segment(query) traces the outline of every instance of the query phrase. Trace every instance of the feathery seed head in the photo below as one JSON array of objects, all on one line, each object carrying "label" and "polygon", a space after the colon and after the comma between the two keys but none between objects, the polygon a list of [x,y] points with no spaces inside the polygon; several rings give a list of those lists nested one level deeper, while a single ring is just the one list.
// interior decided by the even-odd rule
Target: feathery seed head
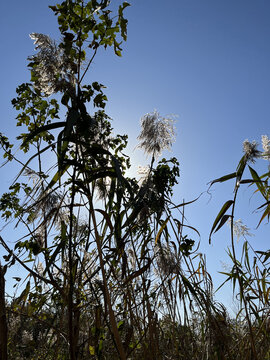
[{"label": "feathery seed head", "polygon": [[171,246],[160,246],[157,252],[157,264],[160,271],[163,275],[178,274],[180,270],[179,261],[179,260],[176,255],[170,247]]},{"label": "feathery seed head", "polygon": [[173,142],[175,141],[175,133],[174,120],[170,117],[162,117],[155,109],[154,112],[144,115],[141,119],[141,132],[137,139],[140,141],[138,147],[142,148],[146,154],[151,155],[157,157],[161,154],[164,149],[170,150]]},{"label": "feathery seed head", "polygon": [[259,157],[260,156],[260,152],[257,148],[258,145],[256,141],[249,142],[247,138],[243,143],[243,150],[245,154],[246,160],[248,161],[255,162],[255,159]]},{"label": "feathery seed head", "polygon": [[262,157],[265,159],[270,161],[270,140],[267,135],[262,135],[261,140],[262,138],[262,145],[264,152],[262,153]]},{"label": "feathery seed head", "polygon": [[58,91],[69,88],[74,88],[75,84],[75,78],[71,68],[71,65],[69,60],[60,47],[47,35],[36,33],[31,33],[30,36],[36,46],[35,49],[39,52],[27,59],[35,63],[33,71],[36,78],[35,83],[36,88],[47,96],[49,96]]},{"label": "feathery seed head", "polygon": [[140,177],[138,182],[140,187],[144,182],[145,182],[149,175],[150,171],[150,167],[148,166],[143,166],[139,165],[137,171],[137,172],[140,176]]},{"label": "feathery seed head", "polygon": [[[243,223],[241,219],[239,219],[234,221],[233,222],[233,232],[236,237],[238,242],[241,237],[247,238],[245,237],[250,236],[254,235],[249,232],[250,229],[244,224]],[[231,224],[232,220],[230,218],[228,221],[228,225],[231,226]]]}]

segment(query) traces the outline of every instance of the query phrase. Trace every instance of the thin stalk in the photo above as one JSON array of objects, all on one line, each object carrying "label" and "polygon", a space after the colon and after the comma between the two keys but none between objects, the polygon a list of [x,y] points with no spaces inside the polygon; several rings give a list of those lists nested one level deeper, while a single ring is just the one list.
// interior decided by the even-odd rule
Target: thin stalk
[{"label": "thin stalk", "polygon": [[99,234],[97,228],[97,224],[93,207],[92,200],[91,198],[89,202],[90,206],[90,211],[92,218],[95,235],[99,258],[102,275],[104,287],[105,297],[105,303],[107,303],[109,314],[110,322],[112,327],[112,331],[118,352],[121,360],[126,360],[126,357],[122,342],[119,333],[113,309],[112,308],[110,293],[109,293],[107,280],[106,277],[105,268],[103,259],[102,248]]},{"label": "thin stalk", "polygon": [[234,242],[234,238],[233,223],[235,208],[237,195],[239,190],[239,186],[240,185],[236,184],[235,192],[232,206],[231,219],[231,228],[230,226],[231,234],[231,242],[233,259],[235,267],[240,290],[240,294],[242,295],[245,311],[248,324],[250,337],[251,347],[253,358],[254,360],[258,360],[256,352],[254,339],[253,334],[252,326],[248,312],[247,306],[247,302],[244,293],[243,285],[241,279],[239,269],[237,262],[235,249]]},{"label": "thin stalk", "polygon": [[7,332],[8,334],[7,321],[6,313],[5,298],[5,273],[4,268],[3,268],[0,263],[0,360],[6,360],[8,359],[7,352],[7,347],[8,339]]},{"label": "thin stalk", "polygon": [[[71,183],[72,181],[71,200],[70,204],[69,223],[68,249],[69,268],[69,272],[68,303],[68,322],[69,344],[70,360],[76,360],[76,353],[75,349],[76,345],[75,342],[73,318],[74,307],[73,298],[74,286],[74,282],[75,274],[73,274],[73,245],[72,241],[73,235],[73,211],[75,199],[75,182],[77,170],[75,165],[73,171],[72,178]],[[77,161],[78,157],[78,147],[76,144],[76,149],[75,158]]]}]

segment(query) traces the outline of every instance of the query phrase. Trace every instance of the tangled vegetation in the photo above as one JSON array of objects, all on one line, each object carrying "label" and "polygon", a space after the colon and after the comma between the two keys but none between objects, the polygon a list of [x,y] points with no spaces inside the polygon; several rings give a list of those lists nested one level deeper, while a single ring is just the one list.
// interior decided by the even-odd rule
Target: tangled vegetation
[{"label": "tangled vegetation", "polygon": [[[105,112],[106,98],[103,85],[97,82],[83,84],[99,49],[112,47],[117,56],[121,56],[121,42],[127,40],[127,22],[123,12],[129,5],[126,1],[113,13],[107,0],[67,0],[50,8],[58,18],[61,40],[59,44],[46,35],[33,33],[31,37],[35,42],[37,53],[29,59],[31,81],[17,87],[17,97],[11,102],[18,112],[17,125],[27,130],[18,136],[23,161],[6,137],[1,133],[0,141],[6,162],[19,164],[20,168],[17,178],[0,200],[1,217],[7,221],[13,220],[22,233],[13,248],[10,240],[0,237],[1,246],[6,251],[0,271],[0,360],[24,360],[142,359],[231,359],[270,360],[269,283],[269,263],[270,251],[256,251],[250,256],[251,249],[247,240],[243,243],[243,259],[237,259],[235,251],[235,230],[246,232],[246,227],[234,221],[234,212],[239,186],[254,185],[263,199],[261,221],[269,218],[270,210],[268,181],[270,172],[260,176],[249,164],[255,157],[269,157],[270,148],[268,138],[263,139],[264,153],[259,152],[255,143],[244,142],[245,153],[235,172],[215,180],[210,184],[235,179],[234,198],[226,202],[214,221],[210,236],[231,220],[231,245],[229,253],[233,266],[226,274],[226,281],[232,281],[235,291],[239,296],[240,311],[236,318],[231,318],[225,307],[214,300],[212,279],[207,270],[205,257],[198,250],[199,231],[185,222],[184,209],[193,202],[176,204],[172,202],[173,188],[179,178],[179,164],[176,158],[157,160],[164,149],[171,147],[174,136],[173,120],[153,111],[141,119],[142,131],[138,137],[139,145],[151,158],[150,166],[140,169],[140,180],[126,176],[131,162],[124,152],[128,142],[127,135],[114,135],[109,116]],[[19,295],[7,299],[4,279],[13,264],[19,264],[26,274],[26,278],[17,277],[16,281],[24,287]],[[250,179],[243,178],[246,167],[250,173]]]}]

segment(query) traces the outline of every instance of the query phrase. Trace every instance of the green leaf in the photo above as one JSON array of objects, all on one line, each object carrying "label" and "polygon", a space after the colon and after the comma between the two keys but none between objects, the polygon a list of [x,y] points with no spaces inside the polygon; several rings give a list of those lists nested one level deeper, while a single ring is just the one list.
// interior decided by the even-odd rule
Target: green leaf
[{"label": "green leaf", "polygon": [[252,179],[244,179],[239,182],[241,184],[253,184],[256,182]]},{"label": "green leaf", "polygon": [[264,203],[257,208],[257,210],[258,210],[268,205],[270,205],[270,201],[268,201]]},{"label": "green leaf", "polygon": [[257,186],[257,187],[265,199],[267,200],[267,198],[265,192],[265,188],[260,178],[255,170],[249,166],[249,169],[252,177]]},{"label": "green leaf", "polygon": [[265,210],[257,226],[257,228],[259,227],[261,223],[265,218],[267,216],[268,216],[268,220],[269,220],[270,212],[270,205],[268,205]]},{"label": "green leaf", "polygon": [[61,239],[54,252],[47,263],[44,272],[45,274],[49,268],[54,262],[57,256],[60,252],[60,251],[64,249],[67,241],[66,226],[63,221],[61,224]]},{"label": "green leaf", "polygon": [[65,172],[66,172],[70,165],[68,163],[61,171],[57,171],[53,178],[49,184],[46,190],[46,191],[52,188],[60,179]]},{"label": "green leaf", "polygon": [[241,180],[242,176],[246,166],[246,156],[244,155],[241,159],[238,164],[236,174],[237,172],[237,182]]},{"label": "green leaf", "polygon": [[100,212],[104,217],[106,221],[106,223],[109,227],[112,233],[113,231],[113,226],[110,219],[109,214],[105,211],[101,209],[95,209],[95,211]]},{"label": "green leaf", "polygon": [[122,9],[123,11],[126,7],[131,6],[130,3],[129,3],[125,1],[124,1],[122,5]]},{"label": "green leaf", "polygon": [[56,123],[48,124],[40,127],[33,131],[28,135],[27,136],[23,142],[21,146],[22,147],[24,146],[36,136],[43,132],[51,130],[58,128],[63,127],[65,126],[66,122],[58,122]]},{"label": "green leaf", "polygon": [[170,218],[169,216],[163,223],[158,232],[155,240],[155,246],[159,240],[160,237],[164,229],[165,229]]},{"label": "green leaf", "polygon": [[122,321],[121,319],[117,324],[117,328],[119,329],[124,323],[123,319]]},{"label": "green leaf", "polygon": [[30,281],[28,281],[26,286],[24,290],[23,290],[21,294],[16,300],[16,304],[20,304],[21,302],[25,303],[26,300],[30,291]]},{"label": "green leaf", "polygon": [[223,217],[222,217],[218,226],[215,231],[216,232],[224,225],[231,216],[232,215],[223,215]]},{"label": "green leaf", "polygon": [[220,229],[224,224],[224,219],[223,217],[226,212],[234,202],[233,200],[230,200],[226,202],[221,209],[214,222],[210,233],[209,240],[209,245],[211,242],[211,237],[212,233],[215,231],[216,228],[216,231]]},{"label": "green leaf", "polygon": [[90,355],[95,355],[95,347],[90,345],[89,346],[89,351]]},{"label": "green leaf", "polygon": [[115,53],[118,57],[122,57],[122,54],[120,50],[115,50]]},{"label": "green leaf", "polygon": [[237,172],[235,172],[230,174],[229,174],[216,179],[211,182],[210,185],[211,187],[214,183],[219,182],[224,182],[228,180],[236,177],[237,176]]}]

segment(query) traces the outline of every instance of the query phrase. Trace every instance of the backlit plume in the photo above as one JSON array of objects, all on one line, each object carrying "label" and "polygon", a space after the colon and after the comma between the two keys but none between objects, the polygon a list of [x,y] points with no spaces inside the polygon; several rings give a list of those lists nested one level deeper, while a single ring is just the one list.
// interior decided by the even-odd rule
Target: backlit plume
[{"label": "backlit plume", "polygon": [[159,156],[164,149],[170,150],[173,142],[175,141],[175,135],[174,120],[170,117],[163,117],[155,110],[154,112],[144,115],[141,119],[141,127],[142,129],[140,134],[138,137],[139,143],[138,147],[142,148],[146,154],[155,156],[155,158]]},{"label": "backlit plume", "polygon": [[[249,232],[250,229],[244,224],[243,223],[241,219],[239,219],[234,221],[233,222],[233,232],[236,237],[238,242],[241,237],[247,238],[245,237],[250,236],[254,235]],[[228,221],[228,225],[231,226],[232,222],[232,221],[230,218]]]},{"label": "backlit plume", "polygon": [[69,89],[74,89],[75,83],[75,78],[72,70],[70,61],[65,55],[62,49],[47,35],[36,33],[30,33],[30,39],[34,40],[35,48],[38,52],[27,59],[34,63],[33,69],[35,80],[34,80],[36,88],[47,96],[49,96],[53,93]]},{"label": "backlit plume", "polygon": [[262,153],[262,157],[265,159],[270,161],[270,140],[267,135],[262,135],[262,145],[264,152]]},{"label": "backlit plume", "polygon": [[256,161],[254,160],[260,156],[260,152],[257,148],[258,145],[256,141],[249,142],[247,138],[243,143],[243,150],[245,154],[246,160],[251,162],[255,162]]}]

